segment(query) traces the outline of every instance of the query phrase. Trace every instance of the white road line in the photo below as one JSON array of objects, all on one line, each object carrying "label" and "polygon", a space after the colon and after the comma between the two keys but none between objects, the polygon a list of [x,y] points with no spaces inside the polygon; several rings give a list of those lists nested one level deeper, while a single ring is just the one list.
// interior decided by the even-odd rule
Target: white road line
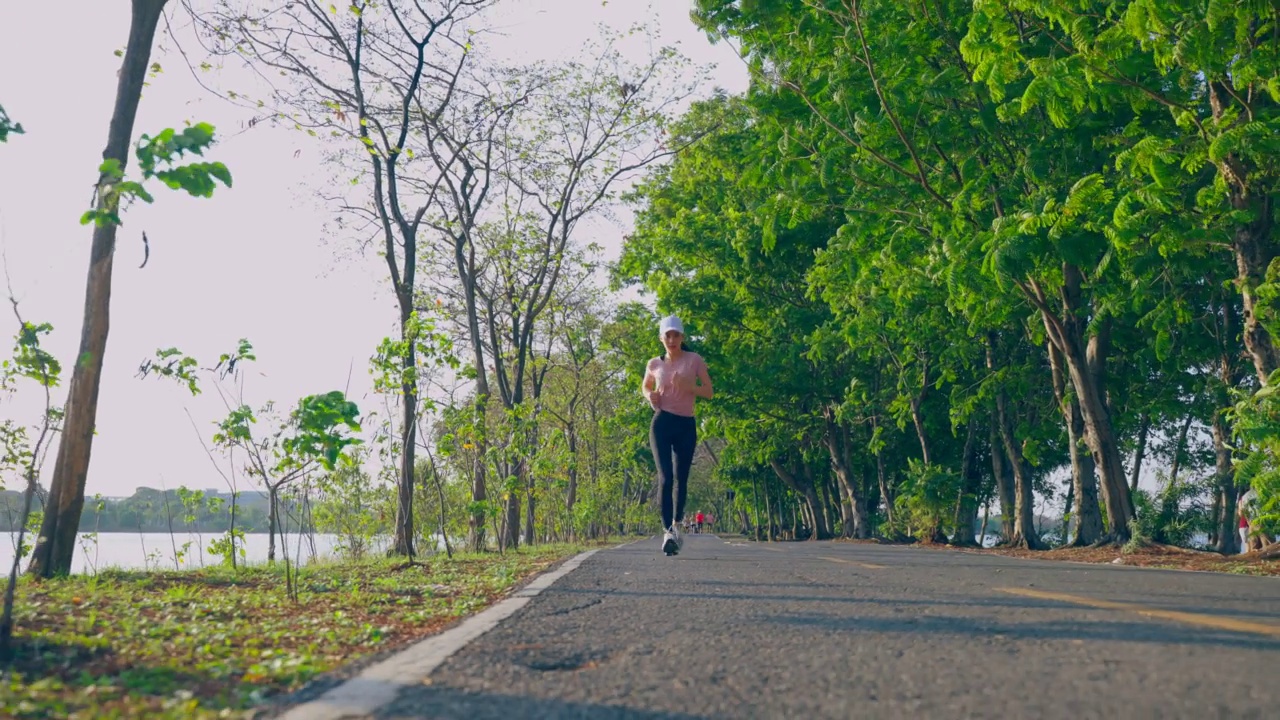
[{"label": "white road line", "polygon": [[534,597],[580,565],[598,550],[590,550],[571,558],[554,571],[539,576],[512,596],[465,620],[459,625],[437,635],[426,638],[390,657],[366,668],[356,676],[329,690],[315,700],[295,706],[278,717],[282,720],[339,720],[343,718],[365,716],[394,701],[402,688],[422,684],[431,673],[453,654],[522,608]]}]

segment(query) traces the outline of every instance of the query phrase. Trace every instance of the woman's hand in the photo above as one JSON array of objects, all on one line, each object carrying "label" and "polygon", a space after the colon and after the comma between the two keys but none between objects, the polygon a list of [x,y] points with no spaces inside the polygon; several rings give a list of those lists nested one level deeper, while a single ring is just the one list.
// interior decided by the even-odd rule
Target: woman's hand
[{"label": "woman's hand", "polygon": [[660,392],[656,390],[646,391],[644,392],[645,397],[654,410],[659,410],[659,404]]}]

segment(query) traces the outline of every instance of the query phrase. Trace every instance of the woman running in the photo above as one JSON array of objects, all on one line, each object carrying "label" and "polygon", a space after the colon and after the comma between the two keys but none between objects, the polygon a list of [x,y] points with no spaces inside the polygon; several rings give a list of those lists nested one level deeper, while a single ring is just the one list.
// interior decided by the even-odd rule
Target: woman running
[{"label": "woman running", "polygon": [[[659,330],[666,353],[649,361],[642,384],[642,392],[655,411],[650,434],[651,447],[662,481],[661,508],[664,531],[662,550],[667,555],[676,555],[682,544],[678,526],[683,519],[689,473],[697,440],[694,414],[695,396],[711,400],[713,393],[712,385],[704,358],[686,348],[681,320],[673,315],[661,320]],[[673,485],[675,492],[674,504],[672,495]],[[675,457],[673,473],[673,452]]]}]

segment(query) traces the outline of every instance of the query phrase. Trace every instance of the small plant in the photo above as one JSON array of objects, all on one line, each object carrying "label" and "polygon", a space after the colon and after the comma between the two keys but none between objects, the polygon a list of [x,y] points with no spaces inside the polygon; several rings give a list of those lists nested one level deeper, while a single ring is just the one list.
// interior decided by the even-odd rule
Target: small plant
[{"label": "small plant", "polygon": [[[10,300],[19,325],[12,358],[0,362],[0,394],[13,395],[19,380],[33,381],[42,388],[45,402],[43,416],[38,426],[30,434],[27,428],[10,421],[0,422],[0,470],[12,469],[17,471],[23,482],[23,503],[13,559],[4,596],[3,611],[0,615],[0,659],[9,656],[14,623],[13,616],[18,570],[21,562],[33,549],[27,538],[33,536],[42,520],[42,513],[32,510],[40,475],[52,437],[59,431],[62,413],[52,405],[51,391],[59,382],[61,366],[57,359],[42,348],[40,338],[53,330],[49,324],[34,325],[25,321],[19,312],[17,300]],[[28,437],[34,437],[34,442],[28,443]]]},{"label": "small plant", "polygon": [[245,546],[245,534],[243,529],[233,527],[221,536],[210,543],[208,549],[209,554],[222,557],[222,564],[232,568],[237,567],[237,563],[247,559],[247,554]]}]

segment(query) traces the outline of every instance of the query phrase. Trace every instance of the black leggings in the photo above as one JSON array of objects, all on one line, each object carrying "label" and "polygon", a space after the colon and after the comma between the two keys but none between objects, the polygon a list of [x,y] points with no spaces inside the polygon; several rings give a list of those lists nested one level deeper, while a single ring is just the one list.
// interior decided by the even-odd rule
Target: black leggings
[{"label": "black leggings", "polygon": [[[696,423],[695,418],[682,416],[660,410],[654,417],[651,426],[650,439],[653,455],[662,481],[661,498],[661,510],[664,529],[670,528],[672,524],[683,520],[689,474],[697,440]],[[673,480],[676,490],[674,514],[672,498]],[[672,455],[673,451],[675,455],[675,465],[673,473]]]}]

